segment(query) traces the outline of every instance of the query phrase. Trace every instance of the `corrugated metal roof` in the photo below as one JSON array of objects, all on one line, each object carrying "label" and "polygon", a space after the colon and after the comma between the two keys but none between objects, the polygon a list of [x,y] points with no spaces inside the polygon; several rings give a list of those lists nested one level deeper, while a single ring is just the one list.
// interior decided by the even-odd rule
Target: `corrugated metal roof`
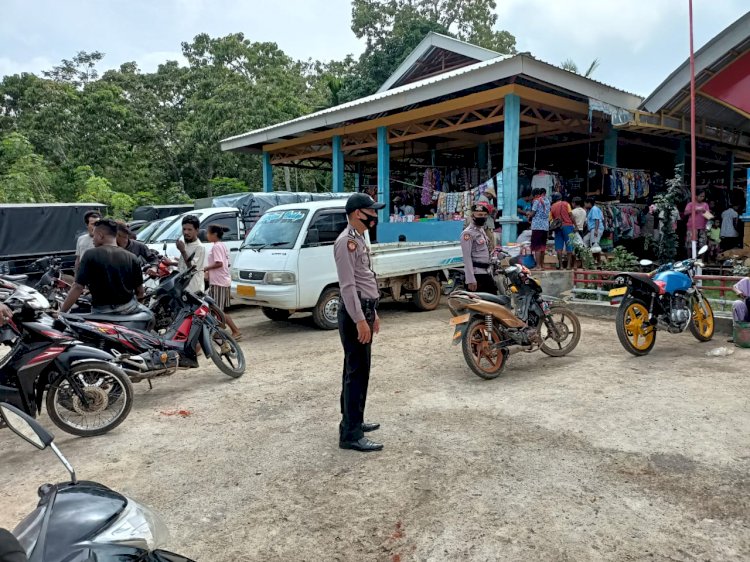
[{"label": "corrugated metal roof", "polygon": [[523,74],[585,98],[592,97],[626,109],[635,109],[643,100],[638,96],[571,72],[534,58],[527,53],[509,56],[503,56],[480,62],[432,77],[384,91],[281,123],[224,139],[221,144],[223,150],[232,150],[266,143],[322,128],[329,128],[409,106],[418,103],[513,76]]}]

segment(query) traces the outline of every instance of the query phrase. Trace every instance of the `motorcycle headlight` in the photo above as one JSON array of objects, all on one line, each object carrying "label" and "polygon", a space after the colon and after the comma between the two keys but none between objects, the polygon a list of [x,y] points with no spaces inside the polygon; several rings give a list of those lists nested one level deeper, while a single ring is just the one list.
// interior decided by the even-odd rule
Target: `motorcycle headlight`
[{"label": "motorcycle headlight", "polygon": [[166,526],[159,516],[148,508],[128,498],[128,504],[114,523],[93,539],[94,543],[116,544],[138,548],[150,551],[165,545],[169,540],[169,533]]},{"label": "motorcycle headlight", "polygon": [[280,285],[294,284],[296,279],[294,272],[278,271],[276,272],[267,272],[265,276],[265,283],[269,284]]}]

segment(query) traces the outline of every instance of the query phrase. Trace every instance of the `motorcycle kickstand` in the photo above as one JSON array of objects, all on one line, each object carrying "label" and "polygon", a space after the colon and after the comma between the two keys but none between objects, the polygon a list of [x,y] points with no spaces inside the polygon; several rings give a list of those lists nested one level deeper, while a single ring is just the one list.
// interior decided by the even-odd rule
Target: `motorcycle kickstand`
[{"label": "motorcycle kickstand", "polygon": [[151,380],[151,378],[147,378],[146,380],[147,380],[149,386],[149,390],[152,390],[153,388]]}]

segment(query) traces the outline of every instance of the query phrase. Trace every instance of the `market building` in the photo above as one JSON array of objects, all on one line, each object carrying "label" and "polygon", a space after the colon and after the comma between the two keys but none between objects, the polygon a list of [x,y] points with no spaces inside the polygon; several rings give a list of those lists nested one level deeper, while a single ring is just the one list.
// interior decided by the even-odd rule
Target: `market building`
[{"label": "market building", "polygon": [[[403,235],[408,240],[456,240],[463,226],[464,211],[479,195],[488,194],[499,211],[503,245],[515,241],[520,220],[518,203],[532,186],[563,192],[567,196],[595,196],[604,208],[611,231],[610,246],[639,238],[648,227],[644,219],[655,194],[665,189],[665,181],[674,175],[675,165],[689,163],[690,105],[687,62],[678,69],[646,99],[538,60],[528,53],[506,56],[445,36],[430,32],[375,94],[289,121],[222,140],[221,149],[262,154],[264,190],[273,191],[273,166],[292,166],[331,170],[332,191],[344,191],[344,174],[353,174],[355,187],[387,203],[378,228],[378,241],[391,243]],[[740,199],[748,221],[747,194],[750,156],[750,11],[696,53],[698,146],[696,150],[698,183],[710,190],[710,196],[722,208]],[[415,215],[401,216],[392,201],[397,197]]]}]

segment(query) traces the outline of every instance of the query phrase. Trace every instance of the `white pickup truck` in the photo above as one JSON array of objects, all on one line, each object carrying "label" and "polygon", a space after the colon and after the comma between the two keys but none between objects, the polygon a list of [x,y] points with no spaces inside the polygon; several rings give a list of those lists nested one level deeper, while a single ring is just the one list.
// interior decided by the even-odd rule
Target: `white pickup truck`
[{"label": "white pickup truck", "polygon": [[[339,303],[339,292],[332,245],[347,223],[344,200],[281,205],[268,210],[256,224],[242,245],[232,267],[232,297],[244,303],[261,306],[264,314],[271,320],[285,320],[294,312],[312,312],[315,324],[324,329],[336,329]],[[402,242],[372,245],[372,263],[382,293],[397,300],[410,299],[418,310],[434,310],[439,304],[442,292],[442,282],[448,280],[448,269],[463,265],[462,253],[459,242]]]}]

